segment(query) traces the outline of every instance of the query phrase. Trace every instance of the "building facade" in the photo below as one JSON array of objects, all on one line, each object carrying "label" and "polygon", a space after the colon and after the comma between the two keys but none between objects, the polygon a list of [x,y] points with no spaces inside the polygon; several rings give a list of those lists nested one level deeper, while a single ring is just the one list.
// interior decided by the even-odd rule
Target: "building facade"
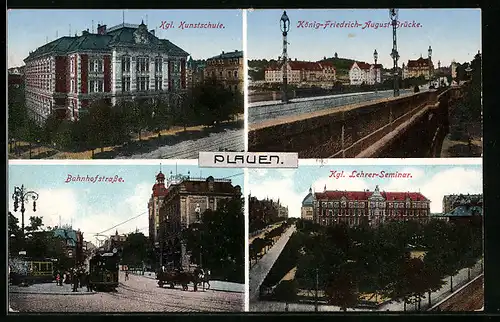
[{"label": "building facade", "polygon": [[324,191],[314,193],[313,206],[313,221],[318,224],[323,225],[333,225],[343,223],[352,226],[363,224],[374,226],[387,221],[404,221],[413,220],[428,221],[430,213],[430,200],[420,193],[414,192],[381,192],[377,185],[374,191],[326,191],[326,185]]},{"label": "building facade", "polygon": [[[324,61],[317,62],[299,61],[295,60],[287,62],[287,81],[289,84],[314,83],[334,83],[336,80],[336,69],[330,62]],[[277,65],[273,65],[265,68],[265,83],[283,83],[283,68]]]},{"label": "building facade", "polygon": [[225,85],[225,87],[234,92],[239,92],[243,93],[244,87],[243,57],[243,51],[236,50],[232,52],[223,52],[219,55],[207,59],[205,68],[204,69],[204,78],[214,78]]},{"label": "building facade", "polygon": [[104,250],[109,252],[114,250],[115,249],[119,252],[123,251],[123,246],[127,239],[127,235],[125,234],[119,234],[117,230],[116,230],[114,235],[112,235],[105,241],[103,246]]},{"label": "building facade", "polygon": [[80,230],[75,230],[68,226],[63,227],[55,227],[53,231],[54,236],[62,239],[64,244],[67,256],[67,257],[75,260],[75,266],[79,265],[84,263],[85,255],[83,247],[84,243],[83,234]]},{"label": "building facade", "polygon": [[159,245],[160,225],[160,207],[164,199],[168,192],[168,190],[165,184],[165,175],[160,171],[156,177],[156,181],[152,188],[152,193],[150,199],[148,203],[149,233],[149,238],[150,242],[157,246]]},{"label": "building facade", "polygon": [[103,99],[112,104],[139,96],[149,98],[181,92],[186,89],[186,64],[188,53],[167,40],[156,38],[154,30],[149,31],[144,23],[134,25],[126,23],[107,29],[105,25],[98,25],[96,34],[84,30],[80,36],[59,38],[31,52],[25,60],[25,80],[26,103],[30,117],[41,123],[50,115],[54,113],[61,118],[77,120],[81,111],[87,109],[94,100]]},{"label": "building facade", "polygon": [[301,219],[313,221],[313,214],[314,208],[313,210],[314,201],[314,197],[312,191],[312,187],[311,189],[310,187],[309,192],[303,200],[302,202],[301,211]]},{"label": "building facade", "polygon": [[482,194],[460,194],[456,195],[446,195],[443,199],[443,212],[442,216],[448,218],[448,222],[456,222],[477,225],[478,227],[482,226],[483,206],[483,201]]},{"label": "building facade", "polygon": [[18,87],[22,85],[24,81],[24,65],[23,67],[19,67],[11,68],[8,69],[8,86]]},{"label": "building facade", "polygon": [[192,224],[199,222],[204,212],[209,209],[215,211],[218,207],[221,201],[236,198],[241,198],[241,187],[237,185],[233,186],[230,179],[217,179],[213,177],[203,178],[192,178],[189,174],[186,176],[181,175],[173,176],[172,174],[166,185],[167,192],[161,201],[159,207],[159,230],[155,232],[159,243],[155,244],[161,264],[169,264],[179,267],[179,266],[186,267],[190,265],[189,255],[186,251],[184,242],[181,234],[183,229],[187,228]]},{"label": "building facade", "polygon": [[430,58],[425,59],[421,57],[416,60],[408,60],[406,66],[403,62],[403,79],[410,78],[414,78],[422,76],[428,80],[434,75],[434,66]]},{"label": "building facade", "polygon": [[190,89],[204,81],[204,70],[206,66],[206,62],[203,60],[193,60],[191,56],[187,62],[187,75],[186,73],[187,88]]},{"label": "building facade", "polygon": [[368,85],[373,85],[381,82],[382,70],[382,64],[370,64],[363,62],[354,62],[349,71],[349,79],[350,85],[361,85],[365,84]]}]

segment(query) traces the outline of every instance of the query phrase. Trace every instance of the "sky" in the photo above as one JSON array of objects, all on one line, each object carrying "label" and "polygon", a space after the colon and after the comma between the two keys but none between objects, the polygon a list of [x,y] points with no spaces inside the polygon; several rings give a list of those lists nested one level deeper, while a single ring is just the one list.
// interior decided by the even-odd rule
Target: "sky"
[{"label": "sky", "polygon": [[[333,57],[335,52],[342,58],[346,58],[373,63],[373,55],[375,48],[378,53],[378,63],[387,66],[393,66],[390,54],[392,50],[392,25],[388,28],[363,28],[368,21],[383,23],[390,22],[388,9],[373,9],[363,10],[359,9],[329,10],[296,9],[286,11],[290,21],[290,30],[288,34],[288,58],[310,61],[320,60],[324,57]],[[458,63],[470,62],[481,47],[481,9],[400,9],[398,21],[408,21],[422,24],[420,28],[398,28],[397,33],[398,51],[400,55],[399,66],[411,59],[417,59],[421,56],[426,57],[429,45],[433,48],[432,59],[436,66],[439,59],[442,66],[449,66],[454,58]],[[279,23],[283,10],[254,10],[247,13],[248,45],[248,59],[275,59],[282,54],[282,35]],[[298,27],[300,21],[324,23],[328,21],[337,22],[358,22],[359,28],[324,28],[314,29]]]},{"label": "sky", "polygon": [[[32,211],[32,202],[26,206],[25,219],[25,226],[29,221],[29,216],[42,216],[45,227],[49,226],[53,227],[62,224],[72,224],[74,229],[80,229],[84,234],[84,239],[96,243],[94,234],[101,233],[105,235],[114,234],[117,229],[120,234],[133,232],[138,229],[147,236],[148,232],[148,220],[147,207],[156,175],[160,169],[160,165],[32,165],[14,165],[10,164],[8,169],[9,195],[9,210],[21,221],[20,209],[14,214],[12,196],[15,186],[25,185],[26,190],[36,191],[39,195],[36,212]],[[233,185],[238,185],[243,188],[244,175],[242,169],[201,169],[196,166],[189,166],[175,165],[162,165],[162,172],[168,177],[170,172],[187,175],[188,170],[191,177],[204,177],[227,178],[232,180]],[[66,182],[68,175],[83,177],[92,176],[121,177],[123,181],[114,183],[104,182]],[[108,231],[104,231],[140,214],[145,213],[134,219]]]},{"label": "sky", "polygon": [[[289,217],[300,217],[300,210],[302,201],[308,193],[310,188],[317,192],[322,192],[326,184],[327,190],[337,190],[360,191],[367,189],[373,191],[378,184],[380,191],[392,192],[420,192],[431,201],[430,208],[432,213],[441,213],[443,196],[449,194],[482,194],[482,165],[421,165],[399,166],[366,166],[362,165],[352,166],[338,166],[328,165],[300,166],[296,169],[249,169],[249,182],[246,190],[252,195],[260,199],[268,197],[276,201],[279,198],[281,204],[289,207]],[[397,172],[411,174],[411,178],[349,178],[354,170],[358,172],[379,172],[393,173]],[[332,171],[344,171],[345,177],[337,179],[330,177]]]},{"label": "sky", "polygon": [[[24,65],[23,60],[28,56],[29,52],[47,43],[56,39],[56,34],[60,37],[70,35],[70,30],[73,37],[76,31],[80,36],[82,31],[88,29],[92,32],[92,20],[95,32],[97,32],[97,23],[105,24],[108,28],[123,23],[123,11],[125,18],[125,23],[140,24],[143,19],[149,30],[156,29],[155,34],[160,38],[169,40],[192,55],[193,59],[205,59],[218,55],[223,51],[227,52],[243,49],[242,44],[243,27],[242,22],[242,11],[238,9],[226,10],[54,10],[8,10],[8,68]],[[224,25],[224,29],[178,29],[181,21],[188,23],[220,23]],[[161,29],[162,21],[172,22],[175,28]]]}]

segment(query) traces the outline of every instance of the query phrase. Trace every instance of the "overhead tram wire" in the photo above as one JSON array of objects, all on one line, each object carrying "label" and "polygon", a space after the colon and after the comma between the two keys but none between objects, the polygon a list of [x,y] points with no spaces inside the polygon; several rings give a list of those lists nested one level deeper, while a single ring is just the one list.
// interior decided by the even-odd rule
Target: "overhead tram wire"
[{"label": "overhead tram wire", "polygon": [[113,229],[126,223],[139,217],[144,215],[148,213],[147,211],[144,212],[138,215],[128,219],[110,228],[100,232],[99,234],[102,234]]}]

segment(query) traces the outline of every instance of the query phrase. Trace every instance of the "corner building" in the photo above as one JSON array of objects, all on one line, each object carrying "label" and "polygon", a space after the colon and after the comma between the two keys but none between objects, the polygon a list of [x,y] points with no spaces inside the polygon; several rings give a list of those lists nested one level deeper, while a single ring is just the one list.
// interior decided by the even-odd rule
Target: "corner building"
[{"label": "corner building", "polygon": [[153,193],[149,203],[149,234],[158,255],[160,265],[168,265],[186,268],[190,265],[189,254],[186,250],[185,244],[182,238],[182,230],[188,228],[191,224],[199,222],[203,213],[208,209],[215,211],[222,200],[241,198],[241,186],[233,186],[230,179],[217,179],[211,176],[207,178],[194,178],[189,175],[171,175],[165,183],[165,176],[160,172],[157,176],[157,181],[153,187]]},{"label": "corner building", "polygon": [[29,116],[41,124],[54,112],[61,119],[77,120],[81,112],[88,108],[93,100],[104,99],[115,105],[121,99],[130,99],[138,96],[149,98],[164,94],[186,90],[186,62],[189,54],[168,40],[156,38],[154,30],[149,31],[143,21],[140,25],[122,24],[107,29],[106,25],[98,25],[97,34],[84,30],[80,36],[59,38],[31,52],[25,60],[26,102]]},{"label": "corner building", "polygon": [[380,191],[378,186],[372,191],[327,191],[325,186],[324,192],[313,192],[313,221],[318,224],[326,226],[343,223],[352,226],[363,224],[367,224],[371,226],[375,226],[388,221],[402,221],[417,220],[425,222],[429,219],[430,211],[430,200],[418,192],[390,192]]}]

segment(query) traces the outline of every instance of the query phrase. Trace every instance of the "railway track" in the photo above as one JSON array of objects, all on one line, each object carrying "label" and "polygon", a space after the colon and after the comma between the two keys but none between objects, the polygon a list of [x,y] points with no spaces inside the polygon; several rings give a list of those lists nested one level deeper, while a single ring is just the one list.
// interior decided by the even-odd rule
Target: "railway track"
[{"label": "railway track", "polygon": [[480,310],[484,305],[484,275],[480,275],[480,276],[468,284],[463,288],[442,302],[431,309],[430,311],[463,311],[468,312]]}]

